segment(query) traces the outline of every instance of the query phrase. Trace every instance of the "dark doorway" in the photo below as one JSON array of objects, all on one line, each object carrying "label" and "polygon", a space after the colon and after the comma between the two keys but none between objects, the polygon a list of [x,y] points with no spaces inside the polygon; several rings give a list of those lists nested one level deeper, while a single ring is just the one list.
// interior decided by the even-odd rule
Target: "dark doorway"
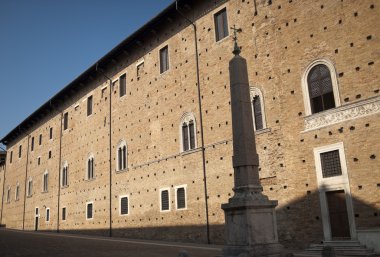
[{"label": "dark doorway", "polygon": [[331,233],[332,239],[350,239],[350,228],[349,224],[347,208],[345,194],[344,190],[334,191],[326,192],[326,196],[328,205],[329,212],[330,222]]}]

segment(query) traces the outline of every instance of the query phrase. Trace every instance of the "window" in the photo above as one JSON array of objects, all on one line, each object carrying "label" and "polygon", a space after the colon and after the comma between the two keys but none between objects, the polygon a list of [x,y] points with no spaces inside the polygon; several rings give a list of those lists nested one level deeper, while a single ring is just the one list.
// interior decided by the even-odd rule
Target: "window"
[{"label": "window", "polygon": [[87,116],[90,116],[92,114],[93,102],[93,96],[89,96],[87,99]]},{"label": "window", "polygon": [[161,189],[160,192],[160,210],[163,211],[170,211],[170,207],[169,202],[170,204],[169,193],[169,189]]},{"label": "window", "polygon": [[128,215],[129,213],[129,200],[128,196],[121,196],[120,199],[120,215]]},{"label": "window", "polygon": [[181,143],[181,151],[186,151],[197,148],[196,147],[196,128],[194,115],[191,113],[186,113],[182,116],[181,121],[180,127]]},{"label": "window", "polygon": [[334,108],[340,106],[340,102],[338,86],[337,82],[335,69],[333,65],[330,61],[324,59],[320,59],[313,62],[309,65],[304,74],[302,82],[302,86],[304,98],[306,115],[317,113]]},{"label": "window", "polygon": [[48,158],[51,159],[52,157],[52,152],[50,150],[48,153]]},{"label": "window", "polygon": [[66,161],[63,166],[61,177],[61,186],[63,187],[68,186],[68,165]]},{"label": "window", "polygon": [[48,171],[45,171],[44,175],[43,173],[43,192],[47,192],[48,190]]},{"label": "window", "polygon": [[140,62],[136,67],[137,67],[137,77],[141,77],[144,73],[144,62]]},{"label": "window", "polygon": [[62,210],[62,220],[65,221],[66,219],[66,207],[63,207]]},{"label": "window", "polygon": [[21,158],[22,152],[22,145],[20,145],[19,148],[19,153],[18,154],[19,158]]},{"label": "window", "polygon": [[49,222],[50,220],[50,208],[46,208],[46,222]]},{"label": "window", "polygon": [[50,127],[49,134],[49,139],[52,139],[53,137],[53,129],[54,128]]},{"label": "window", "polygon": [[11,151],[10,156],[10,163],[12,163],[13,155],[13,151]]},{"label": "window", "polygon": [[64,122],[63,126],[64,128],[62,129],[66,130],[68,127],[68,113],[67,111],[64,115],[64,119],[63,124]]},{"label": "window", "polygon": [[8,187],[7,192],[7,203],[10,203],[10,201],[11,189],[12,188]]},{"label": "window", "polygon": [[27,194],[28,197],[32,196],[33,190],[33,182],[31,176],[28,181]]},{"label": "window", "polygon": [[31,151],[35,150],[34,149],[34,137],[32,137],[31,140]]},{"label": "window", "polygon": [[186,186],[178,186],[180,187],[176,187],[176,205],[177,209],[185,209],[187,208],[186,203]]},{"label": "window", "polygon": [[127,169],[127,147],[125,141],[121,141],[118,146],[117,149],[117,170],[120,171]]},{"label": "window", "polygon": [[338,176],[342,175],[342,171],[341,166],[339,155],[339,150],[332,150],[334,151],[325,152],[320,154],[322,173],[323,178]]},{"label": "window", "polygon": [[166,46],[161,49],[160,49],[159,53],[160,61],[160,73],[162,73],[168,70],[169,69],[169,65],[168,50],[168,46]]},{"label": "window", "polygon": [[41,157],[38,157],[37,160],[37,164],[40,165],[40,163]]},{"label": "window", "polygon": [[19,199],[19,191],[20,188],[19,185],[18,181],[16,185],[15,196],[15,200],[18,201]]},{"label": "window", "polygon": [[89,203],[87,203],[86,210],[86,219],[93,219],[93,203],[91,202]]},{"label": "window", "polygon": [[94,158],[91,154],[87,161],[87,179],[89,180],[94,178]]},{"label": "window", "polygon": [[224,38],[228,36],[229,34],[227,18],[227,13],[225,8],[214,15],[215,29],[216,37],[216,41],[219,41]]},{"label": "window", "polygon": [[106,95],[107,91],[106,93],[107,87],[105,87],[101,89],[101,98],[104,98],[104,96],[106,101],[107,99]]},{"label": "window", "polygon": [[125,95],[126,93],[126,74],[122,74],[124,75],[120,76],[119,81],[119,96],[121,97]]},{"label": "window", "polygon": [[42,143],[42,134],[40,134],[39,137],[39,145],[43,144]]},{"label": "window", "polygon": [[265,129],[266,127],[266,122],[264,108],[263,94],[262,94],[261,90],[255,87],[250,87],[250,95],[252,107],[253,121],[254,129],[257,130]]}]

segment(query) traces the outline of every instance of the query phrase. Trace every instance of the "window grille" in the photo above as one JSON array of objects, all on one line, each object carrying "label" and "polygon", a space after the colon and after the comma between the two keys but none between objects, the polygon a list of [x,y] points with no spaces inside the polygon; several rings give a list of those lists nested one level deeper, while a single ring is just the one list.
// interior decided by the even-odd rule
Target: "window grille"
[{"label": "window grille", "polygon": [[120,206],[121,210],[120,208],[120,213],[121,215],[125,215],[128,214],[128,197],[121,197],[120,201],[121,201]]},{"label": "window grille", "polygon": [[340,164],[339,150],[335,150],[333,151],[326,152],[320,154],[321,160],[322,172],[323,178],[338,176],[342,175],[341,162]]},{"label": "window grille", "polygon": [[177,191],[177,209],[182,209],[186,208],[186,203],[185,188],[178,188]]},{"label": "window grille", "polygon": [[162,190],[161,193],[161,211],[164,211],[169,210],[169,191],[167,190]]},{"label": "window grille", "polygon": [[224,38],[228,36],[229,34],[228,24],[227,19],[227,14],[226,9],[224,9],[219,12],[215,14],[214,19],[215,25],[216,41],[219,41]]}]

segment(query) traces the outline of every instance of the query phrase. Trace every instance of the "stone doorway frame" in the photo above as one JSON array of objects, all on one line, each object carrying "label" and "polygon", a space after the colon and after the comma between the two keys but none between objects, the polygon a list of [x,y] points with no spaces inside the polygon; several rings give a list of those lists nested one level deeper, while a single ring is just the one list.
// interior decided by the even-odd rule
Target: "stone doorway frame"
[{"label": "stone doorway frame", "polygon": [[[317,180],[320,201],[322,220],[323,227],[324,241],[331,241],[332,239],[329,213],[326,195],[326,192],[340,190],[344,190],[347,209],[348,218],[349,222],[351,240],[357,240],[357,235],[354,214],[351,194],[348,176],[347,166],[346,161],[344,147],[343,142],[333,144],[319,147],[313,149],[314,155]],[[333,151],[338,149],[339,153],[340,163],[341,163],[342,175],[328,178],[323,178],[322,173],[320,154],[326,152]]]}]

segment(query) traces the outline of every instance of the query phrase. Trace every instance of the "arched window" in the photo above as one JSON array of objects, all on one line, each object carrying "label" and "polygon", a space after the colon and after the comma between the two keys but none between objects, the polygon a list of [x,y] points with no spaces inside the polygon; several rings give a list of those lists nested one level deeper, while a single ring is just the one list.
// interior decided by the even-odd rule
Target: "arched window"
[{"label": "arched window", "polygon": [[32,196],[33,190],[33,184],[32,177],[29,177],[28,182],[27,195],[28,197]]},{"label": "arched window", "polygon": [[264,107],[264,103],[263,96],[261,90],[255,87],[251,87],[250,90],[250,95],[252,110],[253,120],[255,132],[257,130],[265,129],[266,127],[266,121]]},{"label": "arched window", "polygon": [[48,190],[48,171],[46,170],[43,175],[43,192],[47,192]]},{"label": "arched window", "polygon": [[194,115],[191,113],[184,113],[181,119],[180,126],[181,149],[181,151],[186,151],[197,148],[196,147],[196,124]]},{"label": "arched window", "polygon": [[61,177],[61,186],[63,187],[68,186],[68,164],[66,160],[63,165]]},{"label": "arched window", "polygon": [[303,82],[302,80],[306,115],[317,113],[340,106],[340,101],[335,69],[331,62],[323,59],[312,62],[309,66],[308,66],[303,77]]},{"label": "arched window", "polygon": [[94,158],[93,154],[90,154],[87,160],[87,179],[89,180],[94,178]]},{"label": "arched window", "polygon": [[127,169],[127,146],[125,141],[123,140],[119,142],[117,149],[117,170],[120,171]]}]

